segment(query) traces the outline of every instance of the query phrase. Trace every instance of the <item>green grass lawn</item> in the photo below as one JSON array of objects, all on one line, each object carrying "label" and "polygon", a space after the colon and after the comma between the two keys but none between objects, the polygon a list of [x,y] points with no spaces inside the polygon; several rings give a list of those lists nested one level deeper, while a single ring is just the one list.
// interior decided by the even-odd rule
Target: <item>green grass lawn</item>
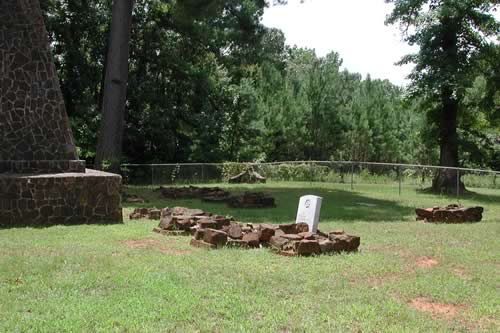
[{"label": "green grass lawn", "polygon": [[[157,221],[125,221],[124,225],[58,226],[44,229],[18,228],[0,230],[0,332],[109,332],[240,332],[431,332],[500,331],[500,192],[482,190],[459,201],[466,205],[481,205],[486,208],[482,223],[462,225],[433,225],[414,221],[414,207],[453,204],[457,199],[418,193],[406,186],[400,198],[397,187],[378,185],[356,186],[352,193],[348,186],[304,183],[282,183],[242,187],[231,186],[231,190],[257,189],[271,193],[277,199],[277,208],[260,210],[229,209],[225,205],[204,203],[197,200],[164,200],[150,189],[137,187],[128,190],[148,199],[147,207],[185,206],[202,208],[214,213],[231,214],[240,221],[284,223],[294,221],[299,196],[306,194],[316,194],[324,197],[320,227],[324,232],[339,228],[362,237],[359,253],[305,258],[280,257],[266,249],[250,250],[227,249],[208,251],[189,247],[189,237],[168,237],[151,232]],[[123,210],[126,217],[134,207],[128,206]]]}]

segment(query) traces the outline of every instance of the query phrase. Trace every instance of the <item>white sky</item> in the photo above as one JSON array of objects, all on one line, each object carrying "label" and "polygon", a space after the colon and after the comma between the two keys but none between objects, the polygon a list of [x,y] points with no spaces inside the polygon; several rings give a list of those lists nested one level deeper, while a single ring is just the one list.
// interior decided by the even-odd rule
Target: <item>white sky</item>
[{"label": "white sky", "polygon": [[343,59],[343,67],[352,72],[357,72],[365,76],[370,73],[373,78],[388,79],[395,84],[402,85],[409,83],[405,79],[411,70],[411,66],[399,66],[393,65],[404,55],[416,51],[402,41],[401,35],[397,26],[384,26],[385,17],[391,12],[392,5],[385,4],[383,0],[306,0],[301,4],[299,0],[289,0],[288,5],[266,8],[262,23],[267,26],[281,29],[286,36],[287,44],[315,49],[318,56],[323,56],[332,51],[338,52]]}]

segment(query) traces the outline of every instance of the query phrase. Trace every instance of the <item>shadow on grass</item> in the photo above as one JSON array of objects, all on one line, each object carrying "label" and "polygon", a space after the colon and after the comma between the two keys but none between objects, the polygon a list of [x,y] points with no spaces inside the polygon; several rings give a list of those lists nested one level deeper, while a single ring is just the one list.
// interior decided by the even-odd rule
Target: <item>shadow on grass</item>
[{"label": "shadow on grass", "polygon": [[[181,199],[175,200],[162,198],[160,193],[151,189],[137,188],[129,189],[129,193],[136,194],[146,199],[148,202],[144,204],[123,204],[127,208],[144,207],[153,207],[160,208],[178,206],[184,206],[192,208],[199,208],[214,213],[234,216],[238,220],[244,222],[276,222],[280,223],[291,222],[295,220],[299,198],[307,194],[317,195],[323,198],[321,213],[321,221],[335,221],[392,222],[407,221],[411,220],[414,213],[413,208],[401,205],[395,201],[371,198],[360,193],[336,189],[312,188],[305,188],[255,187],[253,191],[263,191],[273,196],[276,200],[277,208],[259,209],[239,209],[231,208],[223,203],[216,203],[204,202],[198,199]],[[230,191],[234,193],[251,190],[248,188],[241,188],[231,187]]]},{"label": "shadow on grass", "polygon": [[[427,189],[417,189],[416,193],[426,195],[430,197],[434,197],[437,199],[444,199],[448,200],[452,203],[462,200],[474,201],[480,204],[491,204],[500,203],[500,195],[491,193],[485,194],[487,193],[479,193],[475,191],[475,189],[470,190],[457,196],[456,194],[442,194],[436,193],[426,188]],[[493,188],[491,191],[495,191]]]}]

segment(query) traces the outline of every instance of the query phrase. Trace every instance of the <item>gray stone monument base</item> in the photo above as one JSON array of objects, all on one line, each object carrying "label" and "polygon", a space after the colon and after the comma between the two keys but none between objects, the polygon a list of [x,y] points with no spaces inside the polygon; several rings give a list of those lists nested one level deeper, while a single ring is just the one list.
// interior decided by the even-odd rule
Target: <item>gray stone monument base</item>
[{"label": "gray stone monument base", "polygon": [[96,170],[86,169],[85,173],[24,174],[4,173],[0,174],[0,227],[18,227],[27,226],[42,227],[59,224],[69,225],[82,224],[96,224],[123,223],[120,192],[121,184],[121,176]]}]

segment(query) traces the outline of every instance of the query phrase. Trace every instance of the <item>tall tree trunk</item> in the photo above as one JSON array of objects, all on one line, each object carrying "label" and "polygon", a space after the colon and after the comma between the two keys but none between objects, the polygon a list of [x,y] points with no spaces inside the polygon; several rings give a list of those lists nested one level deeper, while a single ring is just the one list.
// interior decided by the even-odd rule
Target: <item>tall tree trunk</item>
[{"label": "tall tree trunk", "polygon": [[113,0],[112,18],[109,41],[109,46],[106,63],[106,69],[104,91],[102,107],[102,118],[98,141],[95,166],[102,170],[104,162],[110,163],[109,170],[118,173],[121,159],[125,109],[128,72],[129,45],[130,39],[133,4],[134,0]]},{"label": "tall tree trunk", "polygon": [[[452,84],[448,83],[443,83],[440,90],[441,96],[441,111],[439,115],[439,122],[440,167],[458,167],[458,138],[457,134],[458,118],[459,98]],[[458,26],[451,17],[443,17],[442,22],[444,29],[441,36],[441,46],[444,52],[444,58],[446,65],[446,69],[444,73],[453,81],[453,79],[457,80],[456,76],[459,68],[458,49]],[[449,169],[440,169],[433,180],[432,186],[433,192],[452,194],[459,193],[463,193],[465,189],[459,178],[457,170]]]},{"label": "tall tree trunk", "polygon": [[[440,162],[440,166],[447,167],[458,167],[458,146],[457,127],[458,101],[452,96],[452,89],[445,87],[442,91],[442,109],[440,114],[439,125]],[[464,184],[457,177],[459,176],[457,171],[453,169],[440,169],[433,180],[432,187],[435,192],[451,194],[460,193],[464,193]]]}]

